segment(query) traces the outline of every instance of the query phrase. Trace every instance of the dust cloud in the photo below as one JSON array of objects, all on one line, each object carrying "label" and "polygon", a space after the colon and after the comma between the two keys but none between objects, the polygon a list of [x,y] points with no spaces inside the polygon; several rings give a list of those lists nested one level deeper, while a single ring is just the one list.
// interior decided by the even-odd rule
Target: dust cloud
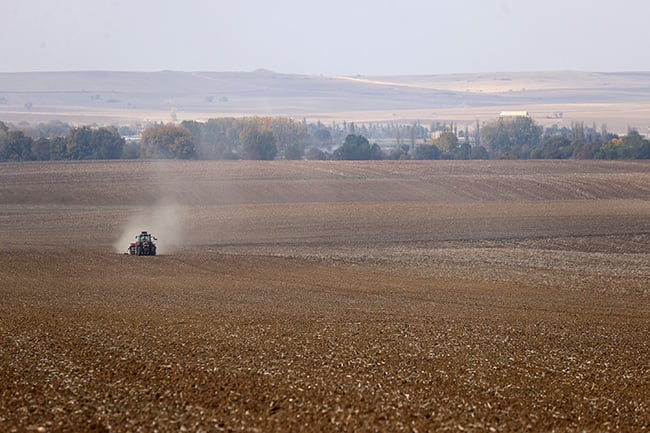
[{"label": "dust cloud", "polygon": [[115,252],[120,253],[126,252],[130,244],[141,231],[147,231],[157,238],[157,254],[172,254],[179,248],[184,234],[183,222],[185,214],[184,208],[177,203],[171,200],[161,200],[153,206],[135,213],[127,222],[123,228],[121,234],[114,244]]}]

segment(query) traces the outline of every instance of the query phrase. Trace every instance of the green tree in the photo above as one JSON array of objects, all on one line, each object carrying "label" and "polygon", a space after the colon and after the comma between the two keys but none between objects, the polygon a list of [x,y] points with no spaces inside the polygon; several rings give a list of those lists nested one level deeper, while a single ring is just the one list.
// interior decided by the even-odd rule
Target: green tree
[{"label": "green tree", "polygon": [[458,144],[453,154],[453,158],[457,160],[467,160],[471,158],[471,153],[472,149],[468,142],[463,142]]},{"label": "green tree", "polygon": [[438,138],[433,140],[432,144],[436,145],[443,153],[451,156],[455,154],[459,141],[457,136],[452,132],[442,132]]},{"label": "green tree", "polygon": [[275,118],[271,117],[264,117],[266,118],[254,119],[259,122],[262,129],[272,131],[275,138],[278,149],[278,157],[286,159],[301,159],[304,154],[304,150],[310,139],[308,128],[305,124],[289,118],[279,117]]},{"label": "green tree", "polygon": [[230,131],[235,131],[236,119],[232,118],[222,118],[218,119],[210,119],[206,122],[188,121],[183,121],[180,125],[190,131],[192,135],[197,158],[202,159],[227,159],[227,155],[232,154],[234,150],[238,148],[238,139],[239,131],[234,134]]},{"label": "green tree", "polygon": [[470,155],[470,159],[477,160],[485,160],[489,159],[489,154],[487,150],[484,146],[479,145],[477,146],[473,146],[471,149]]},{"label": "green tree", "polygon": [[540,150],[536,148],[530,156],[539,156],[539,158],[548,159],[566,159],[571,157],[574,152],[574,147],[571,141],[567,138],[558,136],[545,140]]},{"label": "green tree", "polygon": [[631,131],[628,135],[622,138],[613,138],[602,144],[599,153],[597,154],[597,158],[604,159],[650,159],[650,142],[642,137],[635,131]]},{"label": "green tree", "polygon": [[[272,132],[277,153],[272,158],[297,159],[302,158],[307,145],[312,143],[316,140],[309,134],[309,129],[306,122],[298,122],[292,119],[280,117],[249,117],[247,118],[230,118],[210,119],[206,122],[185,121],[180,124],[192,133],[196,149],[197,156],[202,159],[225,159],[238,158],[244,147],[251,147],[251,142],[243,143],[241,139],[245,136],[253,140],[253,135],[264,134],[266,130]],[[262,154],[256,153],[259,149],[248,149],[252,153],[245,157],[261,158]],[[270,155],[264,154],[265,159]],[[256,139],[262,138],[259,135]],[[244,132],[247,128],[251,129]]]},{"label": "green tree", "polygon": [[76,128],[72,128],[66,136],[66,154],[69,159],[76,160],[87,160],[96,158],[92,144],[92,139],[93,131],[87,126],[84,126]]},{"label": "green tree", "polygon": [[286,160],[298,160],[302,159],[305,153],[304,146],[300,144],[296,143],[286,147],[284,152],[284,156]]},{"label": "green tree", "polygon": [[87,126],[77,128],[72,128],[68,133],[66,137],[66,153],[68,158],[75,160],[102,159],[117,159],[121,158],[124,145],[124,140],[119,134],[116,128],[112,126],[93,129]]},{"label": "green tree", "polygon": [[5,161],[7,160],[5,156],[5,151],[7,139],[7,136],[8,128],[4,122],[0,121],[0,162]]},{"label": "green tree", "polygon": [[436,145],[432,144],[422,144],[417,146],[416,146],[413,152],[413,159],[424,160],[435,160],[440,159],[441,155],[441,151]]},{"label": "green tree", "polygon": [[39,161],[44,161],[49,160],[51,156],[50,151],[50,140],[44,137],[41,137],[33,142],[32,149],[33,158]]},{"label": "green tree", "polygon": [[65,137],[59,136],[54,136],[49,139],[49,144],[50,160],[62,160],[67,158],[67,150],[66,141]]},{"label": "green tree", "polygon": [[97,159],[118,159],[122,157],[123,149],[126,141],[120,135],[115,127],[110,126],[108,127],[103,127],[93,131],[92,140],[92,145]]},{"label": "green tree", "polygon": [[571,144],[573,148],[573,152],[572,157],[576,159],[594,159],[599,152],[602,143],[598,142],[588,143],[583,141],[577,140],[579,141],[573,141]]},{"label": "green tree", "polygon": [[30,136],[25,135],[22,131],[16,130],[0,129],[0,161],[26,161],[32,159],[32,145],[33,141]]},{"label": "green tree", "polygon": [[333,152],[333,159],[340,160],[378,160],[383,158],[383,154],[380,147],[376,143],[371,145],[365,136],[350,134],[346,138],[344,144]]},{"label": "green tree", "polygon": [[140,141],[140,156],[144,158],[165,158],[190,159],[195,157],[195,150],[192,133],[184,127],[169,123],[164,125],[155,125],[144,130]]},{"label": "green tree", "polygon": [[407,160],[411,159],[410,150],[410,145],[402,145],[398,146],[390,151],[386,159],[393,160]]},{"label": "green tree", "polygon": [[492,122],[485,124],[481,129],[481,141],[488,149],[493,158],[499,159],[524,158],[528,158],[532,150],[539,147],[543,130],[541,127],[536,124],[532,118],[524,116],[518,116],[514,117],[502,117]]},{"label": "green tree", "polygon": [[244,128],[240,134],[241,154],[243,159],[256,160],[273,160],[277,153],[276,139],[272,131],[268,130],[263,130],[259,127],[255,125],[249,125]]},{"label": "green tree", "polygon": [[623,137],[623,146],[624,150],[623,154],[623,158],[628,159],[650,159],[650,141],[645,139],[636,131],[630,131],[627,136]]}]

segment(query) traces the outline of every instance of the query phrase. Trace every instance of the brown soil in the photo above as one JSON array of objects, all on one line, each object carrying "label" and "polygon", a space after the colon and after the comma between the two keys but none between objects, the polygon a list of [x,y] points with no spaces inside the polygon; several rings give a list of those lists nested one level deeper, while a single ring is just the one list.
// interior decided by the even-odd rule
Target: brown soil
[{"label": "brown soil", "polygon": [[[576,431],[645,431],[650,427],[650,163],[562,162],[419,162],[400,163],[232,162],[91,162],[93,163],[0,164],[0,431]],[[120,254],[139,229],[150,229],[159,239],[159,257],[137,257]],[[127,231],[126,245],[118,242]]]}]

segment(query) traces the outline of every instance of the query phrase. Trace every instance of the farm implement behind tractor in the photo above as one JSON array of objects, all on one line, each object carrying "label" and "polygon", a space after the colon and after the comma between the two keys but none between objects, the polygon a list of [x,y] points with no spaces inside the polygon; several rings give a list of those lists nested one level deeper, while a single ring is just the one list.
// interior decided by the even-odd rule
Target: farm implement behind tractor
[{"label": "farm implement behind tractor", "polygon": [[156,246],[153,241],[157,239],[146,231],[142,231],[139,235],[136,236],[136,241],[131,243],[128,250],[128,254],[141,256],[142,255],[156,255]]}]

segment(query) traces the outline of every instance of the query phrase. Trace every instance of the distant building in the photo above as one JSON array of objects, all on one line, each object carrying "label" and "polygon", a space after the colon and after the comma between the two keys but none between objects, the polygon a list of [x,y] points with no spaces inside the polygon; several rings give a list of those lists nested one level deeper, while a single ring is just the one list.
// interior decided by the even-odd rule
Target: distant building
[{"label": "distant building", "polygon": [[529,117],[529,113],[526,111],[504,111],[500,113],[499,117]]}]

